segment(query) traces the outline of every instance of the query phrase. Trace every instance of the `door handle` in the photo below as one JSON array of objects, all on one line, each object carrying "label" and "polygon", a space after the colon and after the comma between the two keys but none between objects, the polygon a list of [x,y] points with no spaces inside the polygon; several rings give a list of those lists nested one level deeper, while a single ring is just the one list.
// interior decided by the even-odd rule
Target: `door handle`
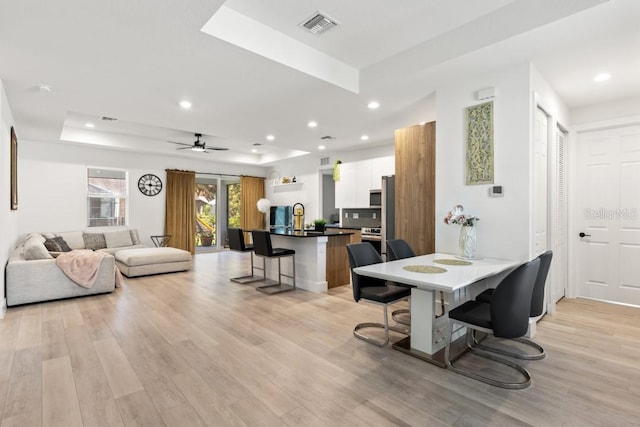
[{"label": "door handle", "polygon": [[584,232],[580,232],[579,235],[580,238],[588,237],[592,237],[591,236],[590,234],[585,234]]}]

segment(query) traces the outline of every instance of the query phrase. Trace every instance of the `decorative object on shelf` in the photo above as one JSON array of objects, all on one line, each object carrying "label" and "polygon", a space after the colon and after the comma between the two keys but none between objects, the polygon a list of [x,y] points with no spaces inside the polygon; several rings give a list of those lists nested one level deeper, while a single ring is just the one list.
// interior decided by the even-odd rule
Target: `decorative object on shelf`
[{"label": "decorative object on shelf", "polygon": [[162,183],[161,179],[157,176],[153,174],[146,174],[141,176],[138,182],[138,187],[141,193],[147,196],[154,196],[160,193],[162,189]]},{"label": "decorative object on shelf", "polygon": [[327,221],[325,219],[321,218],[319,219],[315,219],[313,222],[315,232],[316,231],[320,232],[324,232],[325,230]]},{"label": "decorative object on shelf", "polygon": [[269,180],[270,180],[272,185],[276,185],[280,184],[280,179],[281,177],[279,172],[275,171],[271,171],[268,176]]},{"label": "decorative object on shelf", "polygon": [[17,181],[18,177],[17,171],[18,153],[17,155],[18,146],[18,142],[16,134],[13,125],[10,131],[10,189],[11,201],[10,205],[12,210],[18,210],[18,185]]},{"label": "decorative object on shelf", "polygon": [[447,215],[444,219],[445,224],[450,224],[461,225],[459,240],[459,246],[461,254],[461,257],[469,259],[475,258],[475,253],[477,246],[477,238],[475,224],[480,219],[473,215],[464,214],[464,209],[462,205],[456,205]]},{"label": "decorative object on shelf", "polygon": [[294,176],[293,176],[292,181],[294,183],[298,182],[296,181],[296,177]]},{"label": "decorative object on shelf", "polygon": [[265,198],[261,198],[256,203],[258,211],[264,214],[265,214],[265,228],[267,228],[270,223],[270,214],[271,202],[270,200]]},{"label": "decorative object on shelf", "polygon": [[336,182],[340,180],[340,164],[342,163],[341,160],[336,160],[334,164],[333,171],[333,178]]},{"label": "decorative object on shelf", "polygon": [[493,101],[466,108],[466,185],[486,184],[490,184],[494,183],[494,158],[493,129]]},{"label": "decorative object on shelf", "polygon": [[291,178],[284,176],[286,177],[282,177],[282,182],[283,184],[287,184],[291,183]]}]

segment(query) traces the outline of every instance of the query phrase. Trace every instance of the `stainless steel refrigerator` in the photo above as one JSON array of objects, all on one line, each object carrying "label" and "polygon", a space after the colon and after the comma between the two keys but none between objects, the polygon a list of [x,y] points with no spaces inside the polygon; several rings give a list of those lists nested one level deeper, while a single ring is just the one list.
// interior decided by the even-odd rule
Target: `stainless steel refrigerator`
[{"label": "stainless steel refrigerator", "polygon": [[395,238],[395,175],[382,176],[381,195],[381,253],[384,260],[386,261],[386,241],[391,240]]}]

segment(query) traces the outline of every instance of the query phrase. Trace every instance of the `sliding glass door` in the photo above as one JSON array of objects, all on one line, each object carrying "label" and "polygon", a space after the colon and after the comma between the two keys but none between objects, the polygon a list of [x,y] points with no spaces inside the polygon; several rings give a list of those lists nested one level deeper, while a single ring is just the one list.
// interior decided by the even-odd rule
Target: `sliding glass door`
[{"label": "sliding glass door", "polygon": [[197,252],[204,252],[217,250],[227,246],[227,227],[239,227],[240,215],[240,181],[239,177],[209,174],[197,173],[194,198],[195,208],[195,238]]}]

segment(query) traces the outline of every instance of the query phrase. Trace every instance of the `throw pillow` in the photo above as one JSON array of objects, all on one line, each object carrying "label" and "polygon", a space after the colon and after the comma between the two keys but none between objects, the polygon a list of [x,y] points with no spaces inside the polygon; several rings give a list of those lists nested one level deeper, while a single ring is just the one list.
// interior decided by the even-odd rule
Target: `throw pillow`
[{"label": "throw pillow", "polygon": [[48,259],[52,258],[43,243],[46,239],[40,235],[33,234],[28,237],[25,241],[23,249],[23,253],[25,260]]},{"label": "throw pillow", "polygon": [[62,232],[56,233],[56,235],[62,237],[67,244],[68,244],[71,249],[85,249],[85,243],[83,237],[82,231],[71,231],[69,232]]},{"label": "throw pillow", "polygon": [[132,244],[131,234],[129,230],[122,230],[120,231],[108,232],[104,233],[106,244],[108,248],[113,248],[120,247],[131,246]]},{"label": "throw pillow", "polygon": [[103,249],[107,247],[104,235],[103,233],[87,233],[83,232],[82,234],[86,249],[94,250]]},{"label": "throw pillow", "polygon": [[53,238],[47,238],[44,242],[45,246],[49,252],[68,252],[72,250],[66,242],[62,237],[55,237]]},{"label": "throw pillow", "polygon": [[132,229],[130,230],[130,234],[131,240],[133,245],[137,245],[141,243],[139,237],[137,229]]}]

